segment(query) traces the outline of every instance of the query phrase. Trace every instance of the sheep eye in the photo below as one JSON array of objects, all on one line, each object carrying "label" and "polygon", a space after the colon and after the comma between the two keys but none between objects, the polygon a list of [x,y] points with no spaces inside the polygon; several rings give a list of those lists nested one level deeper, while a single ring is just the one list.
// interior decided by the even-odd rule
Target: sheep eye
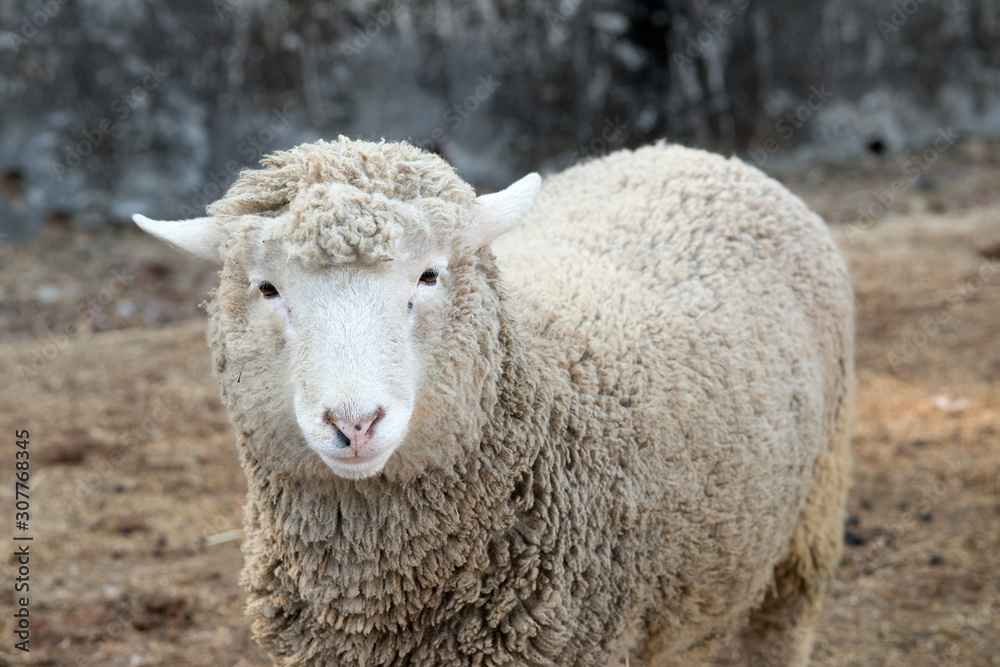
[{"label": "sheep eye", "polygon": [[427,269],[420,277],[420,283],[428,285],[435,285],[439,274],[438,270],[434,269]]},{"label": "sheep eye", "polygon": [[279,293],[275,286],[269,282],[264,281],[259,284],[259,289],[262,295],[267,299],[271,299],[277,297]]}]

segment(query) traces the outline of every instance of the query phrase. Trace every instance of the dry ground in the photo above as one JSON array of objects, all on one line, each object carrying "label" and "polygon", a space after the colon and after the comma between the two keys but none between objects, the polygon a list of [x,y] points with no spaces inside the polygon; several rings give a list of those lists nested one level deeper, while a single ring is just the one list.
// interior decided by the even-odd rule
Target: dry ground
[{"label": "dry ground", "polygon": [[[0,246],[0,367],[5,465],[14,468],[14,429],[30,429],[31,473],[31,665],[265,665],[250,639],[238,583],[240,510],[244,488],[231,433],[210,376],[203,317],[195,307],[215,281],[213,270],[125,229],[92,233],[53,223],[39,238],[20,246]],[[819,166],[785,176],[791,187],[831,220],[854,274],[858,304],[858,395],[854,438],[855,478],[845,528],[849,543],[821,625],[813,659],[817,665],[1000,665],[1000,191],[1000,150],[988,144],[967,144],[928,168],[871,224],[851,226],[859,206],[874,201],[902,176],[897,159],[876,159],[846,171]],[[8,558],[0,583],[0,665],[29,662],[13,645],[13,559]],[[13,524],[13,487],[6,483],[0,491],[0,515]]]}]

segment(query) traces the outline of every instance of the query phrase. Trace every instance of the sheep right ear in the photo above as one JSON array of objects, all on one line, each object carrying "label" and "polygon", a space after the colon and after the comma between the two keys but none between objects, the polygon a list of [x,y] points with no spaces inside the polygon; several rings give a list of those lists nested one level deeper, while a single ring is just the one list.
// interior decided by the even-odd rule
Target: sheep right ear
[{"label": "sheep right ear", "polygon": [[216,263],[221,262],[220,249],[225,239],[223,232],[217,220],[213,216],[186,220],[170,221],[153,220],[136,213],[132,220],[143,230],[182,250]]},{"label": "sheep right ear", "polygon": [[534,204],[540,192],[542,180],[538,173],[531,173],[501,191],[476,198],[473,217],[467,233],[467,240],[471,248],[478,250],[512,228],[524,217]]}]

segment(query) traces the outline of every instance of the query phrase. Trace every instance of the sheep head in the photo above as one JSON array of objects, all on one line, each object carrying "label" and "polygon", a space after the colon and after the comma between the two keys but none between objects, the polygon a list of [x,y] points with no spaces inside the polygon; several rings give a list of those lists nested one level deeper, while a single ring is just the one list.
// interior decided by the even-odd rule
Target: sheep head
[{"label": "sheep head", "polygon": [[[501,192],[477,198],[444,161],[405,144],[371,144],[342,140],[338,143],[306,146],[269,158],[265,170],[245,173],[224,198],[209,208],[209,217],[182,221],[155,221],[136,214],[134,221],[146,231],[182,249],[224,265],[220,293],[236,295],[223,305],[233,313],[226,326],[249,344],[272,341],[260,351],[273,355],[263,372],[242,381],[264,383],[276,394],[271,408],[289,406],[305,443],[336,475],[357,480],[378,474],[397,450],[426,445],[438,415],[421,403],[435,391],[445,347],[455,347],[455,322],[477,303],[469,297],[469,273],[479,250],[512,227],[525,215],[539,193],[540,177],[533,173]],[[472,393],[457,405],[452,391],[450,410],[476,409]],[[467,349],[464,354],[475,356],[479,350]]]}]

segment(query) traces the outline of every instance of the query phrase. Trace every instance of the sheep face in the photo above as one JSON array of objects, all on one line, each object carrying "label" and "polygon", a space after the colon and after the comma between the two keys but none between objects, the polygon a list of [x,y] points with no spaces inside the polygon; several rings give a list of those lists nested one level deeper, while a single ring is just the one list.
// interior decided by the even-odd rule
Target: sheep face
[{"label": "sheep face", "polygon": [[255,261],[247,276],[250,287],[249,328],[280,333],[287,343],[281,363],[286,364],[296,420],[309,447],[337,474],[346,478],[359,479],[378,473],[405,437],[419,390],[435,357],[435,343],[441,340],[449,302],[448,258],[436,249],[409,257],[398,256],[391,262],[341,264],[317,270],[294,258],[285,265],[279,250]]},{"label": "sheep face", "polygon": [[[339,210],[337,215],[308,223],[309,235],[302,235],[304,212],[317,211],[315,191],[311,195],[313,204],[300,207],[293,201],[288,211],[277,217],[247,216],[229,220],[210,217],[196,220],[165,222],[134,216],[143,229],[181,248],[217,261],[236,254],[222,280],[244,280],[243,323],[235,335],[281,339],[269,378],[243,377],[243,383],[259,381],[291,395],[275,396],[276,405],[291,404],[305,443],[337,476],[358,480],[380,473],[396,450],[406,446],[408,432],[415,430],[424,445],[433,434],[434,413],[418,402],[433,386],[441,366],[440,349],[457,312],[453,288],[469,269],[468,256],[514,226],[533,205],[542,180],[534,173],[501,192],[480,197],[459,212],[436,201],[391,202],[378,208],[382,217],[379,239],[391,242],[369,249],[366,255],[335,254],[316,240],[331,238],[331,225],[346,224],[344,216],[366,216],[372,212],[352,193],[351,206],[337,208],[336,202],[318,208]],[[463,218],[436,225],[435,216],[447,210]],[[324,192],[325,197],[347,196],[342,188]],[[454,231],[439,234],[438,227]]]}]

